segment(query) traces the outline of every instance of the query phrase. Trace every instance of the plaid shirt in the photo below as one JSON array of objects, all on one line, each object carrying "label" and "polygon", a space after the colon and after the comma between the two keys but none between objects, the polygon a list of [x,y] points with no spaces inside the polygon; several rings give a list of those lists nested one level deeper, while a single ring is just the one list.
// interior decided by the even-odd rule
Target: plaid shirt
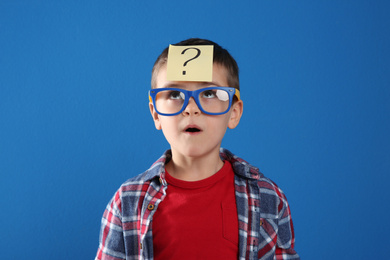
[{"label": "plaid shirt", "polygon": [[[300,259],[294,248],[295,241],[292,221],[289,207],[286,197],[277,185],[267,178],[254,167],[225,149],[221,148],[220,155],[223,160],[227,160],[232,164],[235,175],[235,189],[239,226],[239,252],[238,259],[256,259],[269,260]],[[149,170],[125,182],[115,194],[105,211],[102,220],[99,248],[95,259],[113,260],[124,259],[153,259],[153,250],[152,223],[153,215],[166,194],[167,184],[165,177],[165,163],[169,161],[172,156],[168,150],[158,161],[153,164]]]}]

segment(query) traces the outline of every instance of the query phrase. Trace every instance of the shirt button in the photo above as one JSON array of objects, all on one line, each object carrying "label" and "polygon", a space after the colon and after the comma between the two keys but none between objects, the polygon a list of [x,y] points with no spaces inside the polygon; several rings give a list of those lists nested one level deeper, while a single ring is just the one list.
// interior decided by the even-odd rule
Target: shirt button
[{"label": "shirt button", "polygon": [[149,204],[147,208],[147,209],[151,211],[152,210],[153,210],[155,206],[153,204]]}]

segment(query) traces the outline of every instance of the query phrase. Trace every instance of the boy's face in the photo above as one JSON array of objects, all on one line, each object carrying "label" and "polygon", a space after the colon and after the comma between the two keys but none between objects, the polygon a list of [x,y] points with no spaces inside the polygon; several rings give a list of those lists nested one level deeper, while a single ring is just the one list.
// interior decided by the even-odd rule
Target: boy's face
[{"label": "boy's face", "polygon": [[[235,128],[238,124],[242,114],[243,104],[241,100],[234,102],[227,113],[220,115],[209,115],[202,113],[192,97],[187,106],[182,113],[174,116],[164,116],[157,114],[152,103],[149,104],[151,112],[156,128],[163,131],[165,137],[169,143],[173,154],[180,155],[187,157],[199,157],[206,156],[214,152],[218,153],[222,140],[227,128]],[[181,88],[187,90],[198,90],[196,89],[212,86],[228,86],[227,76],[227,72],[225,68],[218,64],[213,64],[213,75],[212,82],[195,82],[173,81],[168,81],[166,75],[166,65],[160,68],[156,78],[156,88],[163,88],[170,87]]]}]

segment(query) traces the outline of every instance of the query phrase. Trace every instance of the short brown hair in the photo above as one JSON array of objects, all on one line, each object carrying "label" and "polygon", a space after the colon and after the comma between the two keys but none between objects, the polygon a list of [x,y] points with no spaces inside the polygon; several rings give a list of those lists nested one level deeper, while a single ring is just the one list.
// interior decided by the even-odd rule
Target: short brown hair
[{"label": "short brown hair", "polygon": [[[226,68],[227,72],[227,79],[229,87],[233,87],[239,90],[239,69],[237,64],[235,60],[226,49],[222,48],[221,46],[214,42],[209,40],[196,38],[191,38],[172,45],[180,46],[197,45],[214,45],[213,62],[221,65]],[[168,52],[168,47],[163,50],[163,51],[159,56],[155,62],[152,71],[152,75],[151,84],[152,88],[155,88],[157,74],[161,67],[166,64],[167,60]]]}]

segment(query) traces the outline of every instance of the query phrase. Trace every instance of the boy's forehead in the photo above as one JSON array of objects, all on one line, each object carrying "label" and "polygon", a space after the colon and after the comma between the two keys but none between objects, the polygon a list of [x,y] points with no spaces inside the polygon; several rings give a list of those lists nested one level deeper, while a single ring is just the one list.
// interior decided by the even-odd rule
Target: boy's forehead
[{"label": "boy's forehead", "polygon": [[213,45],[200,45],[182,46],[178,46],[170,45],[168,50],[167,65],[167,80],[172,81],[183,81],[206,82],[211,82],[213,78]]}]

